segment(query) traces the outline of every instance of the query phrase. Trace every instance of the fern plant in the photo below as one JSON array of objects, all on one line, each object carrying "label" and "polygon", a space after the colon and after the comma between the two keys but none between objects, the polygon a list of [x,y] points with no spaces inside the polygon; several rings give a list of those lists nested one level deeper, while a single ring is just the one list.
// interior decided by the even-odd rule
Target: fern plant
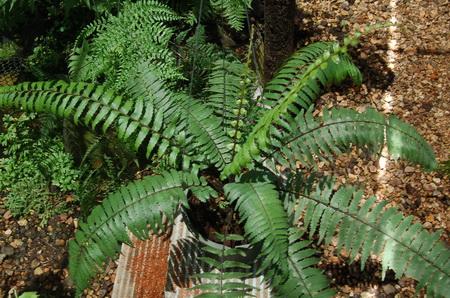
[{"label": "fern plant", "polygon": [[[414,129],[394,116],[387,117],[371,108],[361,113],[348,109],[335,109],[324,111],[321,117],[313,117],[314,102],[324,88],[350,77],[356,83],[361,83],[361,75],[347,53],[349,46],[357,45],[360,34],[372,31],[371,26],[340,43],[334,42],[313,44],[297,52],[268,84],[261,99],[254,96],[254,74],[248,62],[219,60],[210,74],[205,97],[197,98],[182,89],[176,90],[155,71],[159,64],[152,59],[136,60],[132,70],[114,66],[126,62],[115,57],[128,58],[124,44],[111,39],[117,34],[117,40],[124,37],[123,23],[150,22],[161,24],[167,19],[175,20],[179,17],[153,1],[144,1],[137,5],[148,5],[150,10],[157,7],[163,11],[161,20],[150,16],[127,18],[122,14],[105,19],[117,28],[110,32],[103,28],[102,21],[95,27],[106,35],[93,38],[97,53],[101,50],[111,51],[110,62],[99,59],[98,69],[104,71],[106,86],[91,83],[39,82],[0,88],[0,107],[50,113],[83,125],[93,130],[114,133],[118,139],[133,144],[136,152],[145,154],[155,173],[141,180],[132,182],[109,195],[81,225],[70,245],[70,273],[80,295],[108,259],[117,257],[122,243],[131,244],[128,231],[142,239],[148,238],[150,229],[155,234],[164,233],[179,213],[189,213],[188,197],[193,196],[204,202],[223,196],[241,217],[245,232],[243,236],[250,246],[258,249],[257,265],[275,295],[281,297],[332,297],[334,293],[322,272],[314,267],[318,262],[310,245],[317,233],[320,242],[330,243],[333,238],[338,238],[338,250],[347,249],[353,259],[360,255],[363,264],[371,254],[380,254],[384,273],[388,269],[394,270],[398,276],[406,275],[419,280],[419,288],[426,287],[428,295],[444,296],[450,285],[450,253],[439,240],[439,233],[430,234],[410,217],[404,217],[394,209],[384,209],[385,203],[376,204],[374,198],[363,199],[362,192],[349,186],[336,189],[331,179],[316,181],[296,175],[298,162],[314,172],[317,159],[329,160],[357,145],[378,152],[386,142],[389,153],[395,158],[401,158],[421,165],[425,170],[434,170],[437,164],[432,149]],[[220,280],[246,278],[237,268],[246,267],[212,258],[205,260],[219,271],[211,273]],[[226,289],[217,284],[198,286],[203,290],[212,290],[207,297],[224,297],[245,295],[247,288],[240,282],[229,282]],[[162,24],[162,44],[156,52],[164,55],[170,30]],[[220,176],[222,187],[211,186],[208,178],[213,168]],[[110,82],[120,80],[124,96],[115,95]],[[93,67],[82,76],[98,83],[97,72]],[[213,250],[213,255],[239,253]],[[129,79],[122,81],[124,70],[130,74]],[[130,36],[147,40],[156,37]],[[127,7],[134,11],[133,3]],[[94,56],[91,62],[103,55]],[[303,233],[311,239],[304,240]],[[138,51],[137,56],[146,56]]]}]

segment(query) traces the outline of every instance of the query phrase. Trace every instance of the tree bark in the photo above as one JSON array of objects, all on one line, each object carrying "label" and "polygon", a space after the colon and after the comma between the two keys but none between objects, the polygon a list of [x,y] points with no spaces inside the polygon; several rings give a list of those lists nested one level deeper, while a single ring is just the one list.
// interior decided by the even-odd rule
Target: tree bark
[{"label": "tree bark", "polygon": [[264,0],[264,78],[265,82],[269,81],[272,77],[274,73],[281,65],[284,61],[292,52],[294,48],[294,19],[296,6],[295,5],[295,0]]}]

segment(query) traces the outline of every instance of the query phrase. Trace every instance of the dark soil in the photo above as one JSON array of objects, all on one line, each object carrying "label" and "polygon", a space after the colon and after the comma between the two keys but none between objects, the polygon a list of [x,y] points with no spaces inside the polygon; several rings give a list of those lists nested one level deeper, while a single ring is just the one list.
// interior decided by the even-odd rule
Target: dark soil
[{"label": "dark soil", "polygon": [[[73,211],[56,216],[50,219],[45,227],[39,226],[40,220],[35,216],[30,216],[25,219],[19,219],[13,218],[3,205],[3,198],[0,198],[0,298],[8,296],[8,292],[16,290],[17,294],[26,291],[37,291],[41,297],[74,297],[73,285],[68,275],[68,240],[73,237],[74,231],[78,223],[77,219],[79,215],[79,211]],[[97,284],[96,292],[107,294],[112,290],[112,280],[102,280]],[[94,295],[94,297],[104,297],[101,295]]]}]

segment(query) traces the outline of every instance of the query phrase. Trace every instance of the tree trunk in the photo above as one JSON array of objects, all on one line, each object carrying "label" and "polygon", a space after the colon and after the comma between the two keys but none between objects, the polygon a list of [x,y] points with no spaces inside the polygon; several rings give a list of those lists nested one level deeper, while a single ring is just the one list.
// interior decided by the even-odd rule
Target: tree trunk
[{"label": "tree trunk", "polygon": [[272,77],[274,73],[281,65],[284,61],[292,52],[294,48],[294,19],[296,6],[295,5],[295,0],[264,0],[264,78],[265,82],[269,81]]}]

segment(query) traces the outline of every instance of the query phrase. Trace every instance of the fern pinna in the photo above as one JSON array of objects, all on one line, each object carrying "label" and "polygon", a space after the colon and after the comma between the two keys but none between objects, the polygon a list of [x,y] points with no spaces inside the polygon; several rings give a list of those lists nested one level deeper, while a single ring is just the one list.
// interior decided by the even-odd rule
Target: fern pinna
[{"label": "fern pinna", "polygon": [[[415,129],[393,116],[386,116],[372,109],[359,113],[349,109],[324,110],[320,117],[313,117],[314,101],[324,88],[350,78],[360,84],[361,75],[347,53],[348,47],[357,44],[360,33],[347,39],[341,44],[333,42],[312,44],[296,53],[267,85],[261,101],[253,98],[253,75],[248,65],[219,59],[209,74],[205,98],[197,98],[181,87],[176,89],[157,69],[159,64],[149,58],[134,65],[131,76],[112,89],[125,94],[117,97],[109,85],[120,77],[107,62],[106,86],[86,83],[40,82],[0,88],[0,107],[50,113],[82,124],[93,130],[110,131],[116,134],[118,139],[133,143],[135,150],[144,152],[156,174],[139,181],[134,181],[108,196],[81,225],[70,245],[70,271],[79,295],[108,259],[117,257],[120,243],[130,243],[128,231],[143,239],[148,237],[151,229],[156,234],[165,232],[176,214],[189,212],[188,197],[194,196],[204,202],[220,197],[226,199],[239,215],[245,230],[243,237],[250,246],[259,249],[256,272],[263,275],[276,297],[332,297],[334,293],[322,272],[316,268],[315,252],[310,247],[316,233],[320,242],[330,243],[336,237],[339,249],[345,248],[353,259],[361,257],[362,267],[370,254],[380,254],[384,274],[388,268],[394,270],[398,277],[405,275],[415,278],[430,296],[445,296],[450,284],[450,252],[439,240],[439,234],[429,234],[410,217],[404,217],[393,208],[385,209],[385,203],[376,203],[374,198],[365,199],[360,192],[349,186],[335,188],[331,179],[305,183],[295,175],[283,174],[296,171],[299,162],[314,172],[314,164],[319,158],[327,161],[357,145],[377,152],[386,142],[389,153],[395,158],[402,158],[421,165],[428,170],[436,169],[436,161],[431,148]],[[213,253],[203,260],[215,268],[202,276],[216,278],[220,282],[199,285],[204,297],[244,296],[250,290],[242,280],[249,276],[241,272],[247,268],[239,263],[228,263],[220,258],[221,254],[241,253],[236,250],[208,250]],[[153,10],[158,5],[156,1],[143,1],[135,3],[102,25],[100,31],[111,38],[115,29],[121,38],[124,29],[118,27],[128,14],[134,14],[133,5],[151,5]],[[216,170],[223,186],[216,193],[202,174]],[[118,57],[126,57],[126,49],[117,46]],[[112,58],[97,50],[96,59]],[[174,20],[179,17],[171,12],[167,15]],[[102,40],[99,33],[93,44]]]}]

